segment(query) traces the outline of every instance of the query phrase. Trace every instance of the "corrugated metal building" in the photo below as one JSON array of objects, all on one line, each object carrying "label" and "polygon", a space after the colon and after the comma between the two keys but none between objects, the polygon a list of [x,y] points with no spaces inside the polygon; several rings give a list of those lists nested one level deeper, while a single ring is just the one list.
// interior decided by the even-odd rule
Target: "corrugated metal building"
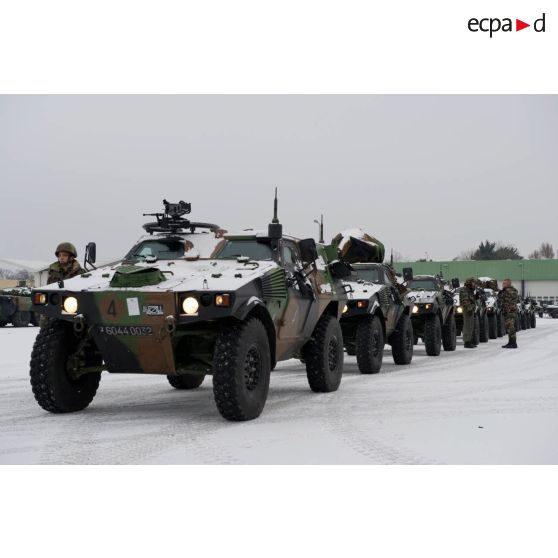
[{"label": "corrugated metal building", "polygon": [[523,296],[530,296],[540,301],[550,301],[558,304],[558,260],[506,260],[419,262],[395,262],[394,266],[399,273],[405,267],[411,267],[415,275],[426,274],[441,274],[446,279],[457,277],[462,282],[468,277],[491,277],[497,279],[500,285],[503,279],[507,278],[511,279],[514,285]]}]

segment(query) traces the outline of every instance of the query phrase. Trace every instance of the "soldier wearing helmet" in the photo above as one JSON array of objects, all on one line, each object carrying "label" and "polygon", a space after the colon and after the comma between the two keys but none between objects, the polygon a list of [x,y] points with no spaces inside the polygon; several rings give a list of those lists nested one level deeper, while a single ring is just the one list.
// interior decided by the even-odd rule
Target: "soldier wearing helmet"
[{"label": "soldier wearing helmet", "polygon": [[513,287],[510,279],[504,279],[502,286],[502,290],[498,293],[498,300],[502,308],[505,323],[506,331],[508,334],[508,343],[501,348],[514,349],[518,348],[516,338],[516,333],[515,324],[517,312],[518,295],[518,291]]},{"label": "soldier wearing helmet", "polygon": [[473,341],[474,317],[476,306],[475,290],[476,280],[473,276],[466,279],[464,286],[460,291],[460,305],[463,310],[463,339],[465,348],[473,348],[477,346]]},{"label": "soldier wearing helmet", "polygon": [[57,247],[55,253],[57,261],[50,265],[49,270],[47,284],[53,283],[74,277],[83,273],[83,269],[77,261],[77,251],[74,245],[69,242],[62,242]]}]

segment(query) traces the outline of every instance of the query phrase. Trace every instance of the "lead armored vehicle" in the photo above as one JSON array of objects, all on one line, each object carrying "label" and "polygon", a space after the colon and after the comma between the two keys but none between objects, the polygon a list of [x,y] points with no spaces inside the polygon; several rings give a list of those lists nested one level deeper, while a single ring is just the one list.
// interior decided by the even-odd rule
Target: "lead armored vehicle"
[{"label": "lead armored vehicle", "polygon": [[[215,224],[192,222],[185,217],[192,209],[188,203],[171,204],[165,201],[165,212],[155,214],[156,220],[143,226],[147,232],[118,264],[88,271],[80,276],[33,291],[33,309],[49,319],[36,338],[31,359],[31,383],[35,397],[40,406],[53,413],[77,411],[87,407],[95,395],[102,372],[161,374],[177,389],[194,389],[201,385],[206,374],[212,375],[214,399],[221,415],[229,420],[248,420],[259,416],[266,402],[271,372],[278,361],[296,357],[305,361],[309,387],[318,393],[337,390],[341,380],[343,364],[343,343],[339,319],[346,301],[339,276],[347,269],[339,262],[328,261],[325,247],[315,243],[313,239],[301,240],[284,235],[276,214],[267,231],[246,231],[236,235],[227,234]],[[94,245],[87,250],[86,264],[94,264]]]},{"label": "lead armored vehicle", "polygon": [[452,292],[442,279],[438,276],[422,275],[413,276],[410,269],[411,277],[406,283],[407,290],[406,299],[412,304],[411,317],[415,339],[422,339],[425,345],[427,355],[436,357],[440,354],[442,345],[445,351],[454,351],[456,347],[456,325],[454,313],[454,300]]}]

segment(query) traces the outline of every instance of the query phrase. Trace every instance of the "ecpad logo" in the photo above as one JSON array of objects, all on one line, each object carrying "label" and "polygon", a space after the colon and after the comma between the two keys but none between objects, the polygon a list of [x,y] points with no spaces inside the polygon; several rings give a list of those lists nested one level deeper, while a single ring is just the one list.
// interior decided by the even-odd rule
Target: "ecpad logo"
[{"label": "ecpad logo", "polygon": [[[512,18],[484,18],[480,19],[472,18],[468,21],[468,29],[472,32],[488,32],[491,39],[493,34],[500,31],[503,32],[514,32]],[[543,13],[541,17],[533,22],[533,30],[536,32],[545,32],[545,13]],[[515,19],[515,32],[520,31],[528,27],[532,25],[519,19]]]}]

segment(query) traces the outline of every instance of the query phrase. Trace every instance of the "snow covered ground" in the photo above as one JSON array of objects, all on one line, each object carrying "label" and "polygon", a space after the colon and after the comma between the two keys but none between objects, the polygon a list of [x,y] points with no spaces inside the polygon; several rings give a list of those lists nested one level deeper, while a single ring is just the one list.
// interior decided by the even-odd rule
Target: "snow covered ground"
[{"label": "snow covered ground", "polygon": [[0,329],[0,463],[63,464],[140,464],[189,463],[212,464],[429,464],[436,463],[473,464],[558,464],[558,320],[538,319],[537,328],[518,333],[519,351],[500,349],[501,339],[493,340],[475,350],[465,350],[460,339],[456,352],[428,358],[422,344],[417,345],[411,366],[394,366],[388,347],[381,374],[363,377],[358,371],[354,357],[346,357],[345,374],[338,393],[314,394],[308,388],[304,367],[297,361],[282,362],[273,374],[268,402],[261,417],[248,423],[229,423],[220,417],[213,403],[211,380],[208,376],[200,389],[188,392],[171,389],[165,377],[103,374],[97,397],[86,411],[65,415],[48,414],[36,405],[28,380],[28,361],[37,328],[20,329],[9,327]]}]

